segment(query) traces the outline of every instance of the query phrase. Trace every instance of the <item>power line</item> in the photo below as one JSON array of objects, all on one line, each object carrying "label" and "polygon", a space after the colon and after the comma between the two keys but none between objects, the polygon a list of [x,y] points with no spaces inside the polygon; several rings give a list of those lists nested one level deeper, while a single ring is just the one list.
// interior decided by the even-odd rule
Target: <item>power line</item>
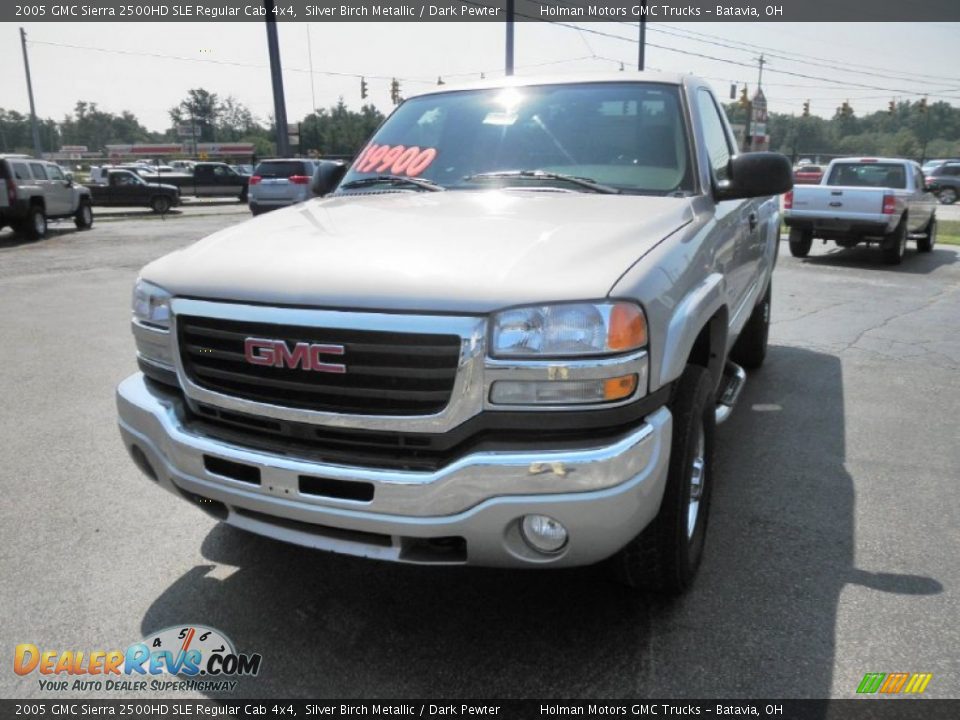
[{"label": "power line", "polygon": [[[873,90],[880,90],[895,94],[919,96],[953,97],[944,93],[955,91],[953,89],[936,92],[927,92],[897,88],[892,88],[855,82],[838,80],[770,67],[767,72],[834,84],[846,87],[854,87]],[[648,46],[667,51],[738,66],[751,68],[755,67],[753,63],[726,58],[647,42]],[[635,44],[639,41],[635,39],[590,28],[581,28],[572,24],[559,21],[541,21],[549,24]],[[539,20],[531,16],[523,15],[529,19]]]},{"label": "power line", "polygon": [[[722,41],[712,36],[687,29],[675,28],[666,28],[651,26],[651,31],[679,38],[745,52],[763,51],[767,56],[785,61],[830,69],[845,73],[916,82],[933,85],[955,84],[957,77],[941,76],[923,73],[916,73],[875,67],[854,63],[845,63],[841,66],[835,62],[822,62],[797,53],[734,40]],[[864,68],[860,70],[850,69],[855,67]],[[631,25],[622,21],[621,25]],[[902,76],[891,78],[892,75]]]},{"label": "power line", "polygon": [[[186,62],[194,62],[253,69],[269,69],[268,65],[230,60],[221,60],[210,58],[200,58],[145,51],[135,51],[38,40],[30,40],[29,44],[50,46],[112,54],[147,57]],[[435,79],[427,79],[395,76],[385,76],[338,71],[316,70],[286,66],[283,71],[335,77],[342,77],[358,79],[364,78],[390,81],[396,79],[406,83],[414,83],[435,86]],[[516,69],[528,69],[591,59],[594,56],[580,56],[578,57],[518,65]],[[467,77],[502,74],[503,70],[499,68],[492,70],[477,70],[442,74],[445,78]]]},{"label": "power line", "polygon": [[[845,87],[853,87],[919,96],[954,97],[947,94],[960,90],[960,88],[942,88],[932,92],[928,91],[904,90],[811,75],[788,70],[781,70],[770,67],[768,72],[817,81]],[[635,44],[639,43],[637,39],[589,28],[580,27],[571,23],[554,20],[548,20],[517,12],[517,16],[578,31],[580,33],[588,33]],[[647,45],[658,49],[744,67],[754,67],[752,63],[652,43],[648,41]],[[769,54],[789,62],[804,62],[804,64],[821,66],[835,71],[859,74],[866,74],[888,78],[890,71],[885,74],[873,73],[861,73],[835,65],[828,65],[807,60],[797,60],[784,56],[791,53],[770,48]],[[720,42],[707,35],[690,30],[681,31],[712,39],[703,41],[690,37],[684,38],[716,45],[741,52],[747,49]],[[767,52],[766,47],[737,41],[729,41],[743,45],[749,45],[753,48]],[[679,29],[673,28],[674,34],[661,28],[651,27],[651,30],[682,37],[675,32]],[[570,5],[564,0],[556,0],[552,2],[541,0],[550,5]],[[619,20],[618,24],[634,27],[633,23]],[[930,76],[956,82],[956,78],[950,78],[942,76]],[[466,0],[468,4],[484,7],[481,3]],[[893,79],[915,82],[906,78]],[[944,84],[925,82],[925,84]],[[898,72],[902,75],[910,74]]]}]

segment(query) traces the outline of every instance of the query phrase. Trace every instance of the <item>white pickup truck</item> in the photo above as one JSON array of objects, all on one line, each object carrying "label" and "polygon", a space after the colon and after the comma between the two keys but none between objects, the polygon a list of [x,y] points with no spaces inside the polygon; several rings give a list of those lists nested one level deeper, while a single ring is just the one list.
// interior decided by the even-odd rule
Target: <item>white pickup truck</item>
[{"label": "white pickup truck", "polygon": [[784,220],[790,231],[790,249],[793,256],[802,258],[808,255],[814,239],[833,240],[841,247],[850,248],[861,242],[877,242],[882,249],[885,262],[898,265],[904,257],[908,236],[915,235],[918,252],[931,252],[936,240],[936,199],[926,188],[922,171],[918,163],[909,160],[881,158],[842,158],[831,162],[819,185],[798,186],[784,197]]}]

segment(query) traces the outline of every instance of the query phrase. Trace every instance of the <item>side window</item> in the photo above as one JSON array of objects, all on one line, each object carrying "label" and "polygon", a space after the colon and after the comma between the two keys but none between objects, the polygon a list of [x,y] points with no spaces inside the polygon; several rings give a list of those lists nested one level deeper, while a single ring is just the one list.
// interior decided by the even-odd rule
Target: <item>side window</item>
[{"label": "side window", "polygon": [[221,166],[216,166],[213,171],[216,176],[220,178],[223,178],[227,176],[227,171]]},{"label": "side window", "polygon": [[28,167],[25,163],[12,163],[13,172],[16,180],[27,180],[31,179]]},{"label": "side window", "polygon": [[697,103],[703,126],[704,141],[712,171],[716,179],[722,181],[728,179],[728,166],[732,153],[728,137],[717,107],[711,95],[706,90],[700,89],[697,94]]},{"label": "side window", "polygon": [[34,179],[41,180],[47,180],[47,176],[45,171],[43,165],[39,163],[31,163],[30,168]]},{"label": "side window", "polygon": [[58,166],[54,165],[47,165],[46,168],[50,179],[55,180],[61,180],[61,181],[65,179],[61,170]]}]

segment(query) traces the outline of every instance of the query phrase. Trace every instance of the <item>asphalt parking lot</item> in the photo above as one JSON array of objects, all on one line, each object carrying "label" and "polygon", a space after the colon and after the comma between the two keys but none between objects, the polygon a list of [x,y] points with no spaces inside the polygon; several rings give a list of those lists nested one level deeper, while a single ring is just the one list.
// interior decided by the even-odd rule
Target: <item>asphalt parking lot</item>
[{"label": "asphalt parking lot", "polygon": [[[775,277],[774,318],[767,366],[751,375],[736,412],[718,432],[718,477],[704,566],[692,593],[675,603],[631,598],[596,570],[536,573],[403,567],[332,556],[253,537],[220,525],[144,480],[125,454],[116,429],[113,387],[136,368],[128,326],[130,291],[137,271],[145,262],[248,216],[241,205],[190,210],[167,219],[120,217],[81,234],[63,222],[41,243],[29,243],[0,232],[0,337],[4,338],[0,536],[0,635],[8,663],[13,644],[31,642],[43,648],[86,650],[124,648],[155,630],[183,623],[203,623],[223,630],[242,651],[263,654],[261,676],[241,682],[236,697],[270,697],[851,697],[865,672],[930,672],[927,697],[960,697],[960,494],[957,487],[960,463],[960,248],[939,245],[929,256],[910,250],[902,267],[886,267],[876,251],[816,248],[806,261],[790,257],[784,245]],[[0,675],[2,697],[42,697],[36,678],[18,678],[8,666]]]}]

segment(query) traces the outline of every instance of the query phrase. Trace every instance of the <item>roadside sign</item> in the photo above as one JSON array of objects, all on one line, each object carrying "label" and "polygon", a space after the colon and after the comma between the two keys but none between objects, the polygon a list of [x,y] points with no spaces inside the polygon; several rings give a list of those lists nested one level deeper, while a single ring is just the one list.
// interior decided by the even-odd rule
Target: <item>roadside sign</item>
[{"label": "roadside sign", "polygon": [[179,124],[177,127],[177,133],[178,137],[193,137],[198,134],[196,131],[197,130],[195,126],[191,124]]}]

